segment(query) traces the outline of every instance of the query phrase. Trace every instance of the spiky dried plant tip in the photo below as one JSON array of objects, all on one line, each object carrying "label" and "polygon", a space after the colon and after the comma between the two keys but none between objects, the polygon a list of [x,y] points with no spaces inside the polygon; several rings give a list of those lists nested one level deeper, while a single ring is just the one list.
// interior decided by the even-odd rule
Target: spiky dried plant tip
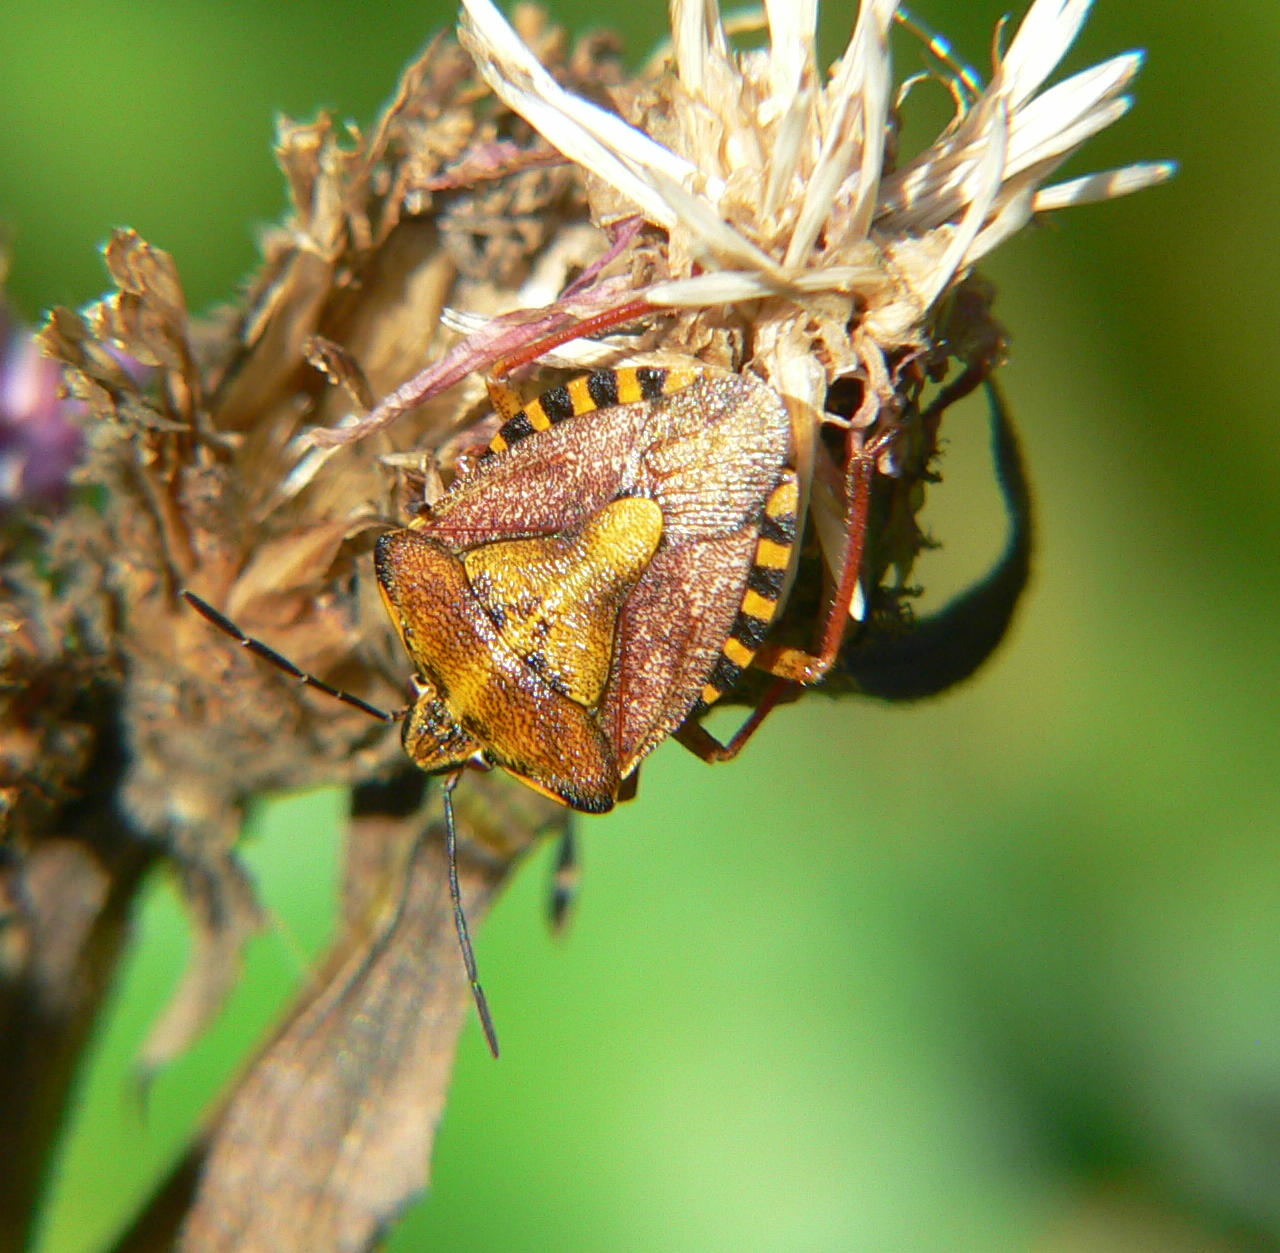
[{"label": "spiky dried plant tip", "polygon": [[[263,264],[234,307],[192,319],[173,258],[124,230],[104,250],[116,291],[84,311],[55,310],[42,338],[84,416],[85,452],[67,508],[18,540],[6,530],[0,609],[0,902],[17,902],[0,957],[0,1035],[19,1038],[3,1011],[35,987],[78,1001],[57,1007],[72,1043],[28,1049],[28,1059],[71,1056],[83,1041],[142,871],[161,855],[177,867],[199,934],[192,972],[145,1050],[150,1067],[179,1051],[221,1003],[260,911],[233,849],[246,801],[260,792],[342,781],[355,787],[342,940],[321,978],[233,1094],[202,1143],[209,1159],[188,1221],[187,1248],[220,1230],[265,1247],[362,1247],[421,1185],[456,1034],[468,1004],[440,867],[422,860],[422,784],[384,724],[298,688],[214,631],[178,595],[187,587],[308,671],[374,705],[397,707],[406,663],[368,571],[373,541],[492,433],[483,372],[530,359],[557,368],[689,359],[764,378],[788,403],[816,553],[808,551],[782,626],[803,644],[830,586],[847,576],[854,465],[875,465],[876,489],[854,616],[900,601],[922,538],[916,522],[944,407],[1001,361],[1005,340],[973,265],[1037,213],[1123,194],[1168,178],[1168,164],[1139,165],[1051,186],[1046,181],[1083,141],[1123,114],[1140,57],[1126,54],[1044,89],[1088,12],[1082,0],[1036,0],[983,87],[967,72],[953,82],[957,116],[932,145],[904,160],[894,149],[905,88],[895,88],[888,55],[894,0],[864,2],[847,49],[824,79],[815,58],[816,0],[768,5],[768,48],[737,54],[711,0],[674,0],[670,56],[629,78],[606,35],[570,43],[533,8],[516,10],[516,31],[487,0],[465,0],[459,45],[439,38],[408,69],[391,104],[368,134],[338,128],[330,118],[279,124],[278,155],[292,200],[288,220],[263,236]],[[561,809],[495,773],[459,789],[464,895],[473,909]],[[32,1161],[58,1101],[40,1093],[47,1075],[0,1067],[0,1105],[25,1140],[10,1142],[0,1115],[0,1156]]]},{"label": "spiky dried plant tip", "polygon": [[[764,345],[751,362],[770,380],[784,381],[817,349],[832,355],[826,381],[862,368],[873,380],[896,352],[926,348],[937,307],[980,259],[1042,211],[1123,195],[1162,181],[1173,172],[1170,163],[1144,163],[1051,186],[1045,181],[1084,141],[1123,115],[1132,102],[1124,93],[1142,64],[1140,53],[1123,54],[1042,91],[1088,15],[1089,0],[1036,0],[999,60],[989,85],[971,99],[957,91],[957,116],[935,142],[902,164],[890,150],[903,93],[893,92],[888,35],[897,15],[897,0],[867,0],[847,48],[823,82],[815,58],[817,2],[767,6],[769,47],[759,52],[732,52],[715,0],[673,0],[671,63],[651,82],[619,95],[627,120],[565,90],[539,63],[489,0],[465,0],[460,36],[495,93],[586,173],[593,220],[606,226],[637,214],[666,235],[652,257],[656,273],[632,292],[654,305],[696,309],[707,320],[720,306],[762,302],[751,318]],[[836,331],[806,332],[801,327],[829,304],[837,316]]]}]

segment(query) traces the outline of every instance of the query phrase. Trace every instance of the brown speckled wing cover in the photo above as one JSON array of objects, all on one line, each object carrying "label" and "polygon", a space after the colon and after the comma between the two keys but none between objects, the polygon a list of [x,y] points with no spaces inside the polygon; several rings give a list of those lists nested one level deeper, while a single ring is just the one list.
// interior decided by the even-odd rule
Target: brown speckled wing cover
[{"label": "brown speckled wing cover", "polygon": [[620,612],[611,675],[598,709],[601,729],[613,745],[623,778],[685,718],[715,663],[741,603],[763,504],[790,462],[791,428],[784,402],[764,384],[739,376],[711,372],[687,388],[662,399],[601,409],[543,431],[482,462],[439,501],[423,531],[458,551],[498,539],[575,532],[606,503],[623,496],[648,497],[660,504],[664,533],[658,551]]}]

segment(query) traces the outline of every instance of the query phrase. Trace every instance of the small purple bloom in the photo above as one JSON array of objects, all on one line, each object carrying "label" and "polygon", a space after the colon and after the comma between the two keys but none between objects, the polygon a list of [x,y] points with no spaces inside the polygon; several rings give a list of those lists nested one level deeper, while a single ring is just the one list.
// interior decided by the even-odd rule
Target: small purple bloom
[{"label": "small purple bloom", "polygon": [[62,396],[60,367],[42,354],[33,336],[23,327],[15,326],[6,312],[0,309],[0,508],[45,502],[60,503],[65,497],[71,470],[79,460],[83,438],[75,417],[78,405]]}]

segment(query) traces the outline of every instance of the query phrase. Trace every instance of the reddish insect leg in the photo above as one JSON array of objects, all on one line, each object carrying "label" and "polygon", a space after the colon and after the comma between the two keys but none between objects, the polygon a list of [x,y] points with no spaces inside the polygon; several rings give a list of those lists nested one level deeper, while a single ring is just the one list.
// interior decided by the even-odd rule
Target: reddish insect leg
[{"label": "reddish insect leg", "polygon": [[727,744],[722,744],[696,720],[689,719],[673,733],[673,738],[702,760],[712,764],[734,759],[791,686],[790,681],[779,679],[770,685],[764,696],[748,718]]},{"label": "reddish insect leg", "polygon": [[[842,644],[861,569],[867,533],[871,488],[877,457],[883,442],[875,440],[859,448],[851,447],[846,475],[846,499],[850,502],[846,519],[847,544],[838,584],[826,615],[815,653],[790,646],[763,644],[750,664],[776,677],[754,710],[728,743],[722,744],[696,720],[689,720],[673,734],[680,743],[705,762],[722,762],[736,757],[770,713],[787,696],[794,683],[811,684],[820,680],[832,666]],[[851,431],[850,444],[858,437]]]},{"label": "reddish insect leg", "polygon": [[876,441],[851,453],[846,476],[846,494],[850,503],[846,521],[847,543],[840,578],[826,616],[816,653],[790,646],[764,644],[754,660],[755,666],[784,680],[805,684],[816,683],[824,677],[834,662],[843,640],[857,587],[866,543],[871,487],[880,443]]},{"label": "reddish insect leg", "polygon": [[599,334],[654,312],[656,308],[645,299],[637,299],[570,324],[550,333],[494,362],[491,373],[497,378],[502,378],[521,366],[529,363],[571,340]]}]

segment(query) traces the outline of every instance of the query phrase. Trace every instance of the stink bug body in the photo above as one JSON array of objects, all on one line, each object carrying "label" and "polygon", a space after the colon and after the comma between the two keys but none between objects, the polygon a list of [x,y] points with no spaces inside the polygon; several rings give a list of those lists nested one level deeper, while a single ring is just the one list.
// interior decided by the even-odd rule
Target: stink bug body
[{"label": "stink bug body", "polygon": [[780,601],[795,539],[796,488],[789,417],[780,396],[759,382],[703,369],[622,369],[596,372],[554,389],[509,417],[481,460],[414,525],[379,538],[375,566],[384,601],[418,670],[419,694],[404,724],[404,748],[428,772],[456,768],[478,756],[579,810],[605,812],[651,749],[728,689],[759,648]]},{"label": "stink bug body", "polygon": [[[753,660],[781,604],[795,549],[798,495],[789,414],[780,396],[761,382],[705,368],[602,370],[555,388],[509,416],[486,451],[421,518],[378,539],[374,564],[383,601],[416,668],[414,703],[403,715],[402,740],[409,757],[427,772],[451,772],[443,787],[451,892],[464,964],[489,1045],[496,1057],[497,1041],[475,966],[458,889],[451,793],[465,764],[496,765],[574,809],[603,813],[631,791],[640,762],[669,734],[708,759],[725,753],[694,721],[731,686]],[[244,646],[302,682],[387,722],[398,718],[307,674],[189,591],[183,593],[193,607]]]}]

